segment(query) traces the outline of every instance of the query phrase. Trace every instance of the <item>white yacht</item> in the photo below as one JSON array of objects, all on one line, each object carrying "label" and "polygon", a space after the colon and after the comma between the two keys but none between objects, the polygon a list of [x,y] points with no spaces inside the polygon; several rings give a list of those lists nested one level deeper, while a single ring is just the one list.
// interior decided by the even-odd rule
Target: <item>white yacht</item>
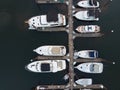
[{"label": "white yacht", "polygon": [[98,51],[94,50],[80,50],[82,51],[74,52],[74,56],[77,57],[89,59],[93,59],[98,58]]},{"label": "white yacht", "polygon": [[100,32],[100,27],[97,25],[81,25],[80,27],[79,25],[76,29],[77,32],[82,33],[96,33]]},{"label": "white yacht", "polygon": [[79,79],[75,81],[76,84],[84,86],[91,85],[92,85],[92,79],[90,78],[81,78],[83,79]]},{"label": "white yacht", "polygon": [[36,49],[32,50],[35,52],[41,55],[46,56],[64,56],[66,53],[66,47],[61,45],[47,45],[45,46],[41,46]]},{"label": "white yacht", "polygon": [[35,61],[29,64],[25,67],[26,69],[32,72],[41,73],[46,73],[53,72],[53,73],[64,70],[65,68],[66,70],[66,61],[64,60],[41,60],[39,61]]},{"label": "white yacht", "polygon": [[79,7],[88,8],[98,8],[99,6],[99,2],[95,0],[82,0],[77,3],[77,4]]},{"label": "white yacht", "polygon": [[94,62],[90,62],[88,63],[82,63],[75,67],[76,68],[81,71],[87,73],[102,73],[103,71],[103,64],[101,63]]},{"label": "white yacht", "polygon": [[[50,15],[39,15],[39,16],[35,16],[29,19],[28,21],[25,21],[25,23],[28,23],[29,24],[29,29],[37,29],[41,27],[56,27],[56,26],[65,26],[66,25],[66,18],[65,15],[62,14],[58,14],[57,17],[54,16],[54,18],[53,18],[53,16]],[[51,17],[52,17],[52,20],[51,20]],[[54,20],[53,20],[54,19]]]},{"label": "white yacht", "polygon": [[72,15],[75,17],[79,20],[90,21],[98,21],[99,20],[98,15],[98,10],[81,10],[83,11],[79,11]]}]

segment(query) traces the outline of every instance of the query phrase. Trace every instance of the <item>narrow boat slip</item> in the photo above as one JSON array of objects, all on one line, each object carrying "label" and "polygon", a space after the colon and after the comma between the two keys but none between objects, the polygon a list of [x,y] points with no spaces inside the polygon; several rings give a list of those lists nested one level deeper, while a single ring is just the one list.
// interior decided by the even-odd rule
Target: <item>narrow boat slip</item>
[{"label": "narrow boat slip", "polygon": [[98,51],[94,50],[80,50],[82,51],[74,52],[74,56],[77,57],[83,58],[92,59],[98,58]]},{"label": "narrow boat slip", "polygon": [[85,86],[90,85],[92,85],[92,79],[90,78],[81,78],[83,79],[79,79],[75,81],[76,84]]},{"label": "narrow boat slip", "polygon": [[98,21],[99,20],[98,15],[98,10],[81,10],[83,11],[79,11],[72,15],[77,19],[79,20],[90,21]]}]

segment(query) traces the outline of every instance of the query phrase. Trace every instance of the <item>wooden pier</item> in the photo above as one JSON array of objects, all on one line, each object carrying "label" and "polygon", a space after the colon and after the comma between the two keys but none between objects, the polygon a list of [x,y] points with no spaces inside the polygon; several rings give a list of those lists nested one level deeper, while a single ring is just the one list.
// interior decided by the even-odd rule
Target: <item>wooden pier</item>
[{"label": "wooden pier", "polygon": [[67,56],[53,56],[55,57],[51,56],[38,56],[35,58],[33,59],[40,60],[58,60],[69,59],[69,57]]},{"label": "wooden pier", "polygon": [[71,0],[69,0],[68,9],[68,23],[69,27],[68,28],[69,31],[68,36],[69,37],[68,40],[69,44],[68,42],[69,46],[69,58],[70,56],[69,60],[70,58],[69,67],[69,76],[70,74],[69,79],[70,88],[68,89],[73,90],[74,86],[73,87],[74,83],[74,70],[73,61],[74,63],[73,58],[73,53],[74,49],[73,45],[74,47],[73,40],[73,22],[72,9],[72,5],[73,1]]},{"label": "wooden pier", "polygon": [[39,28],[35,29],[38,31],[45,32],[49,32],[58,31],[56,32],[61,31],[66,31],[66,27],[48,27],[50,28],[44,27],[46,28]]},{"label": "wooden pier", "polygon": [[[48,89],[56,90],[60,89],[65,90],[71,90],[70,88],[71,88],[70,84],[66,85],[39,85],[34,89],[37,90],[50,90]],[[106,87],[105,87],[101,84],[97,84],[85,86],[77,85],[73,84],[73,88],[72,86],[73,89],[72,90],[76,89],[82,90],[83,89],[96,89],[96,90],[98,89],[101,90],[99,89],[103,90],[107,90]]]},{"label": "wooden pier", "polygon": [[[67,30],[65,29],[67,28],[52,29],[51,27],[51,30],[47,28],[46,28],[42,30],[41,29],[38,31],[64,31],[68,31],[68,38],[69,52],[69,56],[58,57],[54,56],[56,57],[48,56],[50,57],[46,56],[48,57],[43,56],[39,56],[33,59],[41,60],[45,60],[49,59],[53,60],[57,59],[61,60],[59,59],[69,59],[69,83],[66,85],[39,85],[34,89],[37,90],[47,90],[51,89],[53,90],[57,89],[68,90],[80,89],[78,90],[87,89],[97,89],[108,90],[101,84],[94,84],[86,86],[76,85],[74,82],[74,64],[72,63],[77,62],[100,62],[104,61],[100,58],[92,60],[93,59],[87,60],[89,59],[76,59],[75,61],[74,57],[73,52],[74,54],[74,45],[73,41],[74,37],[100,37],[104,34],[99,33],[87,34],[77,34],[72,32],[74,32],[73,29],[73,14],[72,16],[73,10],[72,6],[73,0],[63,0],[64,2],[68,1],[68,25]],[[62,3],[59,1],[63,1],[61,0],[36,0],[37,3]]]},{"label": "wooden pier", "polygon": [[74,35],[74,39],[76,37],[101,37],[105,34],[99,33],[90,33],[84,34],[86,33],[82,34],[75,33]]},{"label": "wooden pier", "polygon": [[67,3],[65,2],[69,0],[35,0],[35,2],[39,4],[44,3]]}]

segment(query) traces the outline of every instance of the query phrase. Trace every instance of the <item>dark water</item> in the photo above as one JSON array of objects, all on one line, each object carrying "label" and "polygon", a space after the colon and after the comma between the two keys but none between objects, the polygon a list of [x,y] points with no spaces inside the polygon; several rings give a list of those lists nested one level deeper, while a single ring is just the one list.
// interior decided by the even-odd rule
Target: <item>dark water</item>
[{"label": "dark water", "polygon": [[[38,74],[29,72],[25,70],[24,66],[29,63],[31,59],[37,56],[37,54],[32,52],[33,49],[38,47],[42,45],[47,45],[51,44],[52,45],[56,44],[68,46],[67,37],[67,33],[65,32],[56,32],[52,33],[44,32],[29,31],[24,23],[24,21],[35,15],[47,13],[51,12],[52,13],[57,13],[59,12],[66,13],[66,11],[62,9],[57,9],[59,8],[55,5],[46,7],[45,5],[37,5],[34,1],[34,0],[1,0],[0,3],[0,55],[1,59],[0,68],[0,90],[30,90],[34,87],[39,84],[66,84],[63,79],[61,79],[66,73],[66,71],[59,72],[55,74],[49,73],[51,74]],[[119,41],[120,35],[120,19],[119,14],[120,16],[120,9],[119,11],[120,5],[119,6],[120,1],[118,0],[114,0],[111,4],[104,8],[103,9],[102,13],[100,15],[100,21],[98,22],[90,22],[92,23],[78,21],[74,19],[74,28],[79,25],[86,24],[97,24],[101,26],[101,30],[106,34],[103,37],[99,38],[76,38],[74,41],[74,45],[75,49],[81,50],[84,49],[95,49],[99,51],[100,55],[100,57],[111,61],[115,61],[116,63],[115,65],[109,64],[105,64],[104,68],[104,72],[101,74],[93,75],[95,74],[86,74],[79,72],[76,69],[75,72],[78,72],[76,77],[74,78],[87,77],[92,77],[93,79],[93,83],[101,83],[105,85],[108,89],[109,90],[120,90],[120,84],[119,86],[120,76],[120,44],[120,39]],[[114,30],[113,34],[110,30]],[[64,7],[63,5],[62,8]]]}]

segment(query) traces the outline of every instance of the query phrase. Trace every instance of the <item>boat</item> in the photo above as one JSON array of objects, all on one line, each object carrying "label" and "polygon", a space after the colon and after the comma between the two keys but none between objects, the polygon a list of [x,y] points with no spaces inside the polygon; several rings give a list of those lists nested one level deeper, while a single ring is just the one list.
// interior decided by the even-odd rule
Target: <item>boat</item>
[{"label": "boat", "polygon": [[72,15],[79,20],[90,21],[98,21],[99,20],[98,15],[98,10],[84,10],[76,12]]},{"label": "boat", "polygon": [[74,52],[74,56],[77,57],[83,58],[92,59],[98,58],[98,51],[96,50],[80,50],[82,51]]},{"label": "boat", "polygon": [[79,7],[88,8],[98,8],[99,6],[99,2],[95,0],[82,0],[77,3],[77,4]]},{"label": "boat", "polygon": [[35,52],[41,55],[46,56],[64,56],[66,53],[66,47],[61,45],[44,45],[46,46],[41,46],[36,49],[32,50]]},{"label": "boat", "polygon": [[81,71],[87,73],[102,73],[103,71],[103,64],[101,63],[94,62],[90,62],[88,63],[82,63],[75,67],[76,68]]},{"label": "boat", "polygon": [[83,79],[79,79],[75,81],[76,84],[84,86],[91,85],[92,85],[92,79],[90,78],[83,78],[85,79],[81,78]]},{"label": "boat", "polygon": [[41,60],[39,61],[35,61],[31,63],[29,63],[29,64],[25,66],[26,70],[33,72],[40,73],[47,73],[51,72],[55,73],[59,71],[61,71],[65,69],[66,69],[66,61],[64,60]]},{"label": "boat", "polygon": [[96,33],[100,32],[100,27],[97,25],[81,25],[80,27],[79,25],[76,29],[77,32],[82,33]]},{"label": "boat", "polygon": [[66,19],[65,15],[61,14],[57,14],[56,17],[51,15],[43,15],[35,16],[31,18],[27,21],[24,22],[29,24],[29,29],[38,29],[44,27],[42,28],[47,27],[51,27],[64,26],[66,25]]}]

